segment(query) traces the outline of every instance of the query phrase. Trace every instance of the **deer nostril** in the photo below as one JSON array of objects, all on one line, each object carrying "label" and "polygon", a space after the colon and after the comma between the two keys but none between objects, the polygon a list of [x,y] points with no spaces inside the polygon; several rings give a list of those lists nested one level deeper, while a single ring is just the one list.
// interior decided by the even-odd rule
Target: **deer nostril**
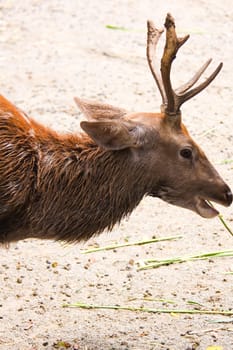
[{"label": "deer nostril", "polygon": [[225,196],[228,204],[229,206],[232,202],[233,198],[232,192],[229,190],[227,191]]}]

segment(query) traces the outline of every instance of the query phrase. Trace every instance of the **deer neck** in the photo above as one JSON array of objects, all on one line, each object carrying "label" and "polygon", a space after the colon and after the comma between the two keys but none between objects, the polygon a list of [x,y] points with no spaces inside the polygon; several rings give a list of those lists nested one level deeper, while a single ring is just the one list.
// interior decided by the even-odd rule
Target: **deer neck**
[{"label": "deer neck", "polygon": [[146,188],[144,178],[144,170],[137,166],[131,154],[130,150],[115,151],[106,151],[99,148],[86,139],[76,139],[74,138],[71,143],[71,139],[65,143],[63,139],[62,147],[53,147],[49,151],[48,149],[41,152],[39,169],[38,174],[38,187],[37,191],[39,199],[37,202],[37,214],[41,221],[34,226],[40,227],[40,238],[43,231],[46,236],[44,238],[72,241],[77,241],[90,238],[93,234],[100,233],[105,229],[111,230],[116,223],[132,212],[142,199],[146,193]]}]

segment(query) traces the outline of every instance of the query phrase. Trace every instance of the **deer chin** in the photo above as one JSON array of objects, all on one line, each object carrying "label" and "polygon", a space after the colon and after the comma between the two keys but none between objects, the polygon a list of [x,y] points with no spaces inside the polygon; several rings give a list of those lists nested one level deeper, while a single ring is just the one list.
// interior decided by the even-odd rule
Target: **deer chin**
[{"label": "deer chin", "polygon": [[201,216],[205,218],[213,218],[220,214],[219,213],[215,208],[208,204],[208,202],[204,199],[200,197],[199,196],[196,200],[195,207],[195,211]]}]

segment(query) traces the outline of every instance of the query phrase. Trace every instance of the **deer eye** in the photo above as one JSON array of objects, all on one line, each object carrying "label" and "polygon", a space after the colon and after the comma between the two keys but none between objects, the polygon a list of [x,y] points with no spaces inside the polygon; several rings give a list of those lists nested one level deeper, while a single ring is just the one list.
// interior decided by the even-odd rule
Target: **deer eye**
[{"label": "deer eye", "polygon": [[183,158],[190,159],[192,158],[192,149],[188,148],[185,148],[181,150],[180,153],[180,154]]}]

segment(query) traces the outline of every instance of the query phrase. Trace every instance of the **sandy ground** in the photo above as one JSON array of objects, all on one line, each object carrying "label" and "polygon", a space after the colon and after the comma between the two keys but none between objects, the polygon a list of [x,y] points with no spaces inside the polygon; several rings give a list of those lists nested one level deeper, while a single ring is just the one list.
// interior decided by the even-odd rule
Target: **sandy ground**
[{"label": "sandy ground", "polygon": [[[137,273],[137,261],[149,257],[166,257],[218,250],[231,249],[232,239],[217,219],[205,220],[190,212],[167,205],[159,200],[146,198],[129,219],[125,221],[110,234],[106,233],[83,244],[75,246],[66,246],[48,241],[23,241],[7,250],[1,250],[0,269],[0,349],[34,350],[62,348],[62,344],[70,349],[89,350],[204,350],[209,346],[216,346],[216,350],[233,350],[233,327],[230,319],[224,316],[196,315],[153,314],[125,311],[67,309],[61,308],[64,303],[81,302],[98,304],[143,306],[157,308],[194,308],[187,301],[198,302],[208,309],[232,310],[233,275],[225,274],[233,269],[232,258],[185,263]],[[210,87],[183,107],[184,121],[194,137],[202,146],[223,177],[233,187],[232,163],[223,164],[225,160],[232,159],[233,102],[232,95],[232,36],[233,24],[232,1],[202,0],[154,1],[149,0],[109,1],[55,0],[47,1],[33,0],[17,1],[0,1],[0,61],[1,93],[38,120],[59,130],[78,130],[81,117],[73,101],[74,96],[97,99],[137,111],[158,111],[160,104],[160,98],[148,69],[145,57],[146,21],[149,17],[161,25],[168,10],[176,17],[178,32],[191,33],[191,39],[181,50],[175,63],[173,76],[177,85],[187,79],[209,56],[214,58],[214,65],[223,60],[225,67]],[[115,242],[134,241],[155,236],[162,237],[169,235],[183,235],[181,240],[82,255],[82,250],[96,243],[102,246]],[[233,226],[233,208],[221,209],[226,220]],[[107,24],[133,29],[128,31],[111,30],[106,28]],[[174,304],[163,303],[157,299],[173,300]],[[144,297],[150,297],[154,301],[146,301]]]}]

